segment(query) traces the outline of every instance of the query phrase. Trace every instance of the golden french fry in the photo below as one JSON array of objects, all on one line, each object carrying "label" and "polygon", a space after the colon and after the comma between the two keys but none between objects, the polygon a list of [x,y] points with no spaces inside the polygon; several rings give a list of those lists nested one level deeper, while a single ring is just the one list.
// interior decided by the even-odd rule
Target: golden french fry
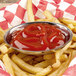
[{"label": "golden french fry", "polygon": [[71,52],[68,59],[66,62],[62,63],[60,67],[50,74],[47,76],[62,76],[62,75],[68,67],[68,66],[70,62],[73,57],[73,54]]},{"label": "golden french fry", "polygon": [[67,60],[68,58],[69,57],[65,54],[63,54],[60,58],[61,63],[62,62]]},{"label": "golden french fry", "polygon": [[38,19],[35,21],[45,21],[54,22],[53,19]]},{"label": "golden french fry", "polygon": [[27,0],[27,9],[28,21],[31,22],[35,21],[34,18],[32,7],[32,0]]},{"label": "golden french fry", "polygon": [[50,64],[48,60],[44,61],[41,62],[36,64],[35,67],[39,67],[44,68],[48,66]]},{"label": "golden french fry", "polygon": [[56,63],[55,63],[51,66],[54,68],[58,68],[61,64],[60,60],[58,59],[60,59],[60,55],[58,54],[60,54],[60,50],[58,51],[57,49],[57,52],[55,54]]},{"label": "golden french fry", "polygon": [[8,53],[13,53],[15,50],[14,49],[10,47],[9,49],[8,47]]},{"label": "golden french fry", "polygon": [[4,58],[3,57],[3,54],[0,54],[0,59]]},{"label": "golden french fry", "polygon": [[73,32],[73,36],[72,40],[75,41],[76,41],[76,34],[74,33]]},{"label": "golden french fry", "polygon": [[43,61],[43,57],[41,56],[38,57],[34,59],[34,60],[38,62]]},{"label": "golden french fry", "polygon": [[64,73],[64,72],[67,67],[67,62],[64,62],[57,70],[48,75],[49,76],[60,76],[62,75],[58,75],[58,72]]},{"label": "golden french fry", "polygon": [[23,58],[27,56],[26,54],[20,53],[17,55],[19,58]]},{"label": "golden french fry", "polygon": [[25,56],[23,59],[25,62],[30,61],[35,57],[33,56]]},{"label": "golden french fry", "polygon": [[75,29],[74,28],[73,24],[68,24],[68,26],[67,27],[71,30]]},{"label": "golden french fry", "polygon": [[5,54],[6,53],[8,52],[8,48],[4,45],[0,45],[0,49],[1,53]]},{"label": "golden french fry", "polygon": [[12,58],[13,61],[20,67],[26,71],[31,73],[35,73],[34,74],[39,72],[44,69],[37,67],[35,67],[25,62],[21,59],[15,55],[13,55]]},{"label": "golden french fry", "polygon": [[60,22],[56,17],[54,21],[56,23],[60,23]]},{"label": "golden french fry", "polygon": [[5,35],[4,29],[3,31],[0,27],[0,44],[4,42],[4,33]]},{"label": "golden french fry", "polygon": [[36,76],[45,76],[51,72],[52,70],[51,66],[48,66],[48,67],[44,69],[40,72],[37,73]]},{"label": "golden french fry", "polygon": [[76,55],[76,50],[74,49],[69,49],[72,53],[72,57],[73,59]]},{"label": "golden french fry", "polygon": [[2,59],[4,63],[6,69],[8,73],[12,75],[13,76],[15,76],[14,71],[9,59],[8,54],[6,54],[2,57],[4,58]]},{"label": "golden french fry", "polygon": [[52,65],[53,68],[57,68],[61,65],[60,60],[60,56],[68,49],[72,42],[71,40],[65,47],[60,50],[59,50],[55,53],[56,61],[57,62]]},{"label": "golden french fry", "polygon": [[28,76],[26,72],[22,71],[10,58],[10,61],[14,70],[14,71],[16,75],[17,76]]},{"label": "golden french fry", "polygon": [[61,49],[60,54],[61,55],[69,48],[72,42],[71,40],[66,46]]},{"label": "golden french fry", "polygon": [[76,42],[71,45],[70,44],[70,48],[76,48]]},{"label": "golden french fry", "polygon": [[44,60],[46,60],[51,59],[55,57],[56,56],[52,53],[53,54],[47,54],[43,56]]},{"label": "golden french fry", "polygon": [[52,15],[50,11],[46,10],[43,12],[43,13],[47,19],[51,19],[52,21],[56,23],[60,23],[58,19],[57,19]]},{"label": "golden french fry", "polygon": [[5,43],[0,44],[3,45],[5,45],[8,49],[9,47],[9,45]]},{"label": "golden french fry", "polygon": [[47,19],[54,19],[54,18],[50,11],[46,10],[43,12],[43,13]]},{"label": "golden french fry", "polygon": [[36,75],[30,74],[27,76],[34,76]]},{"label": "golden french fry", "polygon": [[72,25],[76,26],[76,21],[74,20],[69,19],[65,18],[59,18],[60,21],[68,25],[69,24],[74,24]]},{"label": "golden french fry", "polygon": [[[63,66],[63,70],[61,66],[60,68],[61,68],[58,72],[58,76],[62,76],[62,75],[68,67],[69,64],[74,57],[73,58],[74,54],[73,56],[73,51],[69,52],[68,51],[69,56],[66,62],[64,62],[62,66]],[[62,70],[62,71],[61,72],[61,70]]]},{"label": "golden french fry", "polygon": [[73,32],[75,32],[76,34],[76,25],[73,30]]},{"label": "golden french fry", "polygon": [[56,64],[55,62],[52,66],[54,69],[60,67],[61,63],[58,59],[56,62]]},{"label": "golden french fry", "polygon": [[41,62],[36,64],[35,67],[47,68],[46,67],[53,64],[54,62],[55,64],[55,59],[51,59],[53,60],[49,60],[43,61]]}]

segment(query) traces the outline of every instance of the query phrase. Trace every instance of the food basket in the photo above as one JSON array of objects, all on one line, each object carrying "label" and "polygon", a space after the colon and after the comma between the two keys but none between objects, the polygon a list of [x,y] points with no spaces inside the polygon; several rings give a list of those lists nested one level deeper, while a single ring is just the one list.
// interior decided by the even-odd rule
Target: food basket
[{"label": "food basket", "polygon": [[[69,47],[68,52],[64,50],[66,47],[61,50],[65,51],[63,56],[62,57],[63,60],[61,64],[59,61],[51,61],[54,62],[58,62],[52,66],[49,66],[45,68],[46,69],[41,68],[42,66],[43,65],[39,65],[40,66],[41,66],[40,69],[37,65],[33,66],[38,62],[43,61],[43,57],[45,61],[47,59],[51,56],[47,55],[43,56],[33,56],[26,55],[26,57],[25,56],[25,54],[20,53],[15,51],[15,50],[11,48],[7,45],[5,43],[1,42],[2,43],[4,44],[1,44],[0,46],[0,50],[2,50],[1,53],[0,57],[3,57],[0,62],[1,68],[0,66],[0,76],[1,76],[1,74],[6,74],[3,76],[14,76],[13,69],[8,70],[10,69],[8,68],[15,68],[14,71],[15,69],[15,74],[18,76],[19,76],[20,73],[21,75],[21,76],[25,75],[26,76],[47,76],[45,75],[50,76],[76,76],[76,56],[75,58],[76,54],[76,0],[32,0],[33,3],[32,6],[35,20],[38,21],[47,21],[45,20],[51,21],[51,19],[46,19],[49,18],[46,13],[48,12],[48,13],[49,16],[49,12],[51,13],[51,17],[53,17],[54,21],[58,23],[61,23],[65,25],[72,30],[74,35],[73,37],[73,41],[68,44],[67,46],[71,45],[70,46],[70,49]],[[28,22],[29,20],[27,16],[27,12],[26,8],[27,2],[29,0],[0,0],[0,27],[2,28],[0,28],[2,36],[3,38],[3,35],[6,30],[7,29],[11,27],[11,26],[15,26],[20,24]],[[15,65],[10,59],[12,54],[17,54],[12,56],[12,60],[16,63]],[[43,62],[44,64],[45,65],[49,63],[49,61],[44,62],[46,63]],[[66,63],[63,63],[64,59],[68,59],[68,61],[64,62]],[[60,55],[59,54],[59,52],[54,55],[56,56]],[[20,56],[25,62],[25,63],[19,58]],[[18,60],[22,62],[22,64],[19,63]],[[52,67],[56,68],[53,70],[52,71]],[[43,13],[44,11],[46,12],[44,14],[45,14],[45,15],[44,16]],[[8,47],[9,49],[8,54],[7,51]],[[4,50],[6,49],[6,50],[4,53],[3,50]],[[29,59],[30,59],[32,60],[28,62]],[[37,58],[38,61],[36,62],[35,62]],[[33,61],[35,63],[33,64],[32,63]],[[9,65],[7,64],[5,63],[9,63]],[[8,57],[9,52],[10,54]],[[56,71],[56,69],[57,69],[59,70]],[[50,74],[48,73],[52,73],[53,74]],[[53,66],[57,66],[57,67],[55,67]],[[61,67],[58,67],[59,65]],[[26,70],[26,72],[23,71]],[[55,70],[54,74],[53,72]],[[26,58],[24,58],[22,57],[25,57]],[[40,58],[39,60],[38,57]],[[47,11],[45,10],[47,10],[49,11]],[[32,66],[30,65],[32,64]],[[30,71],[30,75],[29,73]],[[7,7],[4,7],[5,6]],[[71,52],[72,51],[74,52]],[[27,64],[28,63],[30,64]],[[23,64],[25,65],[22,65]]]}]

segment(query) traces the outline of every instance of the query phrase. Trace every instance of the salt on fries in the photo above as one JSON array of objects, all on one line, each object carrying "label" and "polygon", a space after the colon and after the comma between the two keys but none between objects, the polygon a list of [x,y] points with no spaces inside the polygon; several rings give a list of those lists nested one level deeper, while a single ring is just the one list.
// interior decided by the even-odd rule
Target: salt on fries
[{"label": "salt on fries", "polygon": [[27,0],[27,10],[28,20],[29,22],[36,21],[46,21],[59,23],[64,24],[73,31],[73,38],[71,42],[70,42],[64,47],[60,49],[56,50],[53,52],[49,54],[45,55],[35,56],[37,55],[28,55],[20,53],[10,47],[6,44],[4,43],[4,39],[3,37],[5,33],[5,31],[0,28],[0,58],[3,62],[6,68],[7,72],[11,74],[13,76],[61,76],[64,72],[68,66],[73,57],[76,55],[76,49],[75,51],[76,47],[76,21],[74,20],[72,20],[64,18],[59,18],[59,20],[52,15],[51,12],[50,12],[47,10],[46,9],[43,13],[46,18],[47,19],[36,19],[35,21],[33,12],[32,7],[32,0]]}]

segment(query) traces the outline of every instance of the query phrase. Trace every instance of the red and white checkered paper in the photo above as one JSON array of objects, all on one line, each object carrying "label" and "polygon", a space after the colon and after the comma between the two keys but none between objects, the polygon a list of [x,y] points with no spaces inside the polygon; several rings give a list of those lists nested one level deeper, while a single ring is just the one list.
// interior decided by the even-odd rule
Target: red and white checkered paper
[{"label": "red and white checkered paper", "polygon": [[[35,19],[42,18],[44,19],[46,17],[42,14],[44,10],[48,10],[57,18],[63,17],[71,19],[76,20],[76,0],[32,0],[33,10],[34,15]],[[1,9],[0,10],[0,27],[4,29],[4,30],[11,27],[11,26],[15,26],[23,23],[28,22],[27,12],[26,8],[27,2],[27,0],[22,0],[18,1],[18,2],[8,6]],[[69,67],[66,71],[63,76],[76,76],[76,56],[73,61],[71,63]]]},{"label": "red and white checkered paper", "polygon": [[[35,19],[40,18],[45,18],[45,16],[41,13],[45,10],[49,10],[55,17],[60,18],[58,17],[63,17],[76,20],[76,0],[32,0],[33,4],[32,3],[33,7],[33,10],[35,18]],[[21,0],[18,2],[8,6],[1,9],[0,10],[0,28],[1,26],[4,30],[12,26],[18,25],[19,24],[24,23],[28,21],[27,14],[26,6],[27,4],[27,0]]]},{"label": "red and white checkered paper", "polygon": [[13,76],[11,75],[10,74],[6,72],[5,67],[2,61],[0,59],[0,76]]}]

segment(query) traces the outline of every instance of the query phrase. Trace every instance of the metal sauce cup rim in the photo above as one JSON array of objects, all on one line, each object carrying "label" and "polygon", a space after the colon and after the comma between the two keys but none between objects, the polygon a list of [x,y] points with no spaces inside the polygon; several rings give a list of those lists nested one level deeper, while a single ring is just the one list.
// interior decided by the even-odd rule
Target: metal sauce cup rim
[{"label": "metal sauce cup rim", "polygon": [[[51,52],[52,50],[56,50],[63,47],[67,44],[72,40],[73,34],[71,30],[64,25],[57,23],[51,22],[47,22],[41,21],[43,22],[38,21],[40,22],[36,21],[38,22],[30,22],[22,24],[15,26],[5,33],[4,38],[5,43],[7,44],[14,49],[19,51],[20,52],[28,54],[34,54],[32,55],[37,54],[45,54]],[[67,41],[66,42],[64,45],[57,48],[52,49],[45,51],[46,50],[36,51],[26,50],[22,50],[14,47],[9,44],[6,39],[8,35],[11,31],[11,30],[19,28],[21,28],[21,26],[26,26],[30,24],[34,24],[35,23],[44,23],[57,26],[61,28],[62,26],[64,28],[69,32],[70,36],[69,40]]]}]

